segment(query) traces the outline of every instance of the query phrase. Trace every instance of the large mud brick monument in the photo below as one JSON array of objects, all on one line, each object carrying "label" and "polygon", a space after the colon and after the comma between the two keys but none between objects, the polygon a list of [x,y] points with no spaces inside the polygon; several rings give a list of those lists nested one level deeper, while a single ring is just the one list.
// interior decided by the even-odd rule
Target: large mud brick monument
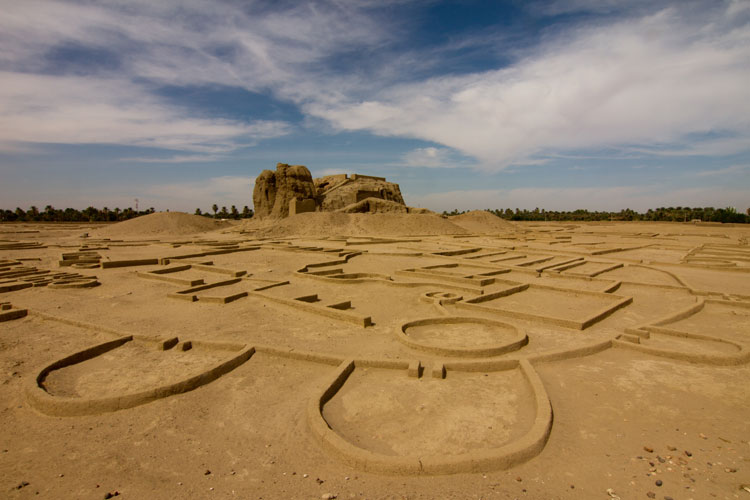
[{"label": "large mud brick monument", "polygon": [[387,182],[385,178],[356,174],[342,174],[313,179],[309,170],[304,165],[291,165],[278,163],[275,171],[265,170],[256,179],[253,195],[256,216],[262,218],[266,217],[281,218],[300,213],[320,211],[332,212],[339,211],[352,213],[375,212],[385,212],[408,213],[416,210],[420,213],[425,213],[424,209],[411,209],[407,207],[401,194],[398,184]]}]

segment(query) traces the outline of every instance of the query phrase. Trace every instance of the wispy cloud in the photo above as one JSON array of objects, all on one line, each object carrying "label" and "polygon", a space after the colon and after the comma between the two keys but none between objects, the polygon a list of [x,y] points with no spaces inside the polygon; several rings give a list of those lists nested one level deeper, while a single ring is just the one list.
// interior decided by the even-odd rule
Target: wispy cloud
[{"label": "wispy cloud", "polygon": [[358,44],[376,44],[388,30],[375,18],[362,14],[367,5],[339,5],[336,1],[278,9],[253,3],[215,2],[208,5],[200,2],[166,3],[137,0],[123,4],[117,2],[87,3],[59,1],[12,2],[4,6],[0,22],[0,68],[5,69],[0,75],[0,144],[49,142],[54,143],[113,143],[198,152],[226,152],[289,132],[289,124],[256,119],[238,120],[208,118],[187,109],[175,108],[153,94],[155,85],[194,86],[221,84],[266,93],[271,88],[285,99],[336,99],[337,92],[323,84],[327,66],[313,64],[332,55],[340,47],[352,47]]},{"label": "wispy cloud", "polygon": [[[586,0],[541,2],[543,16],[585,11],[600,14],[596,24],[582,24],[547,33],[524,50],[510,53],[506,67],[458,74],[444,61],[470,47],[501,51],[506,34],[494,35],[486,31],[425,48],[409,45],[409,20],[394,17],[376,1],[343,2],[336,0],[288,4],[282,7],[252,2],[152,2],[148,0],[89,2],[41,1],[6,2],[0,21],[0,145],[24,143],[107,143],[164,148],[179,152],[166,162],[191,162],[195,153],[221,154],[289,133],[290,124],[248,116],[244,120],[206,117],[197,111],[170,105],[153,92],[158,85],[238,87],[295,103],[306,115],[304,124],[325,122],[334,130],[364,130],[386,136],[422,139],[438,145],[414,150],[402,159],[403,165],[437,168],[454,166],[499,170],[543,163],[562,155],[614,149],[642,156],[730,155],[750,150],[750,32],[746,1],[692,3],[690,8],[671,7],[656,11],[652,1],[623,2]],[[97,57],[65,57],[60,55],[77,51]],[[726,138],[695,139],[719,131]]]},{"label": "wispy cloud", "polygon": [[737,165],[732,165],[728,167],[710,170],[703,170],[695,173],[694,175],[698,177],[730,177],[734,175],[750,173],[750,165],[744,164],[739,164]]},{"label": "wispy cloud", "polygon": [[475,157],[487,168],[502,169],[512,164],[555,153],[630,146],[668,145],[691,154],[686,142],[698,134],[721,130],[737,138],[730,142],[713,141],[714,154],[731,154],[750,146],[750,50],[748,22],[735,26],[726,11],[709,11],[700,21],[682,16],[679,10],[670,8],[656,13],[563,33],[538,48],[532,55],[500,70],[391,85],[365,100],[310,104],[306,109],[346,130],[368,129],[380,134],[414,137],[439,143]]},{"label": "wispy cloud", "polygon": [[194,117],[181,110],[169,107],[140,86],[121,79],[0,72],[0,126],[2,143],[64,143],[68,144],[105,143],[141,146],[211,153],[232,151],[236,148],[252,144],[261,139],[281,136],[288,132],[289,125],[276,121],[259,121],[247,123],[231,120]]},{"label": "wispy cloud", "polygon": [[469,166],[473,166],[475,162],[471,161],[449,148],[429,147],[417,148],[404,154],[401,162],[396,165],[411,167],[442,168],[456,168]]},{"label": "wispy cloud", "polygon": [[119,161],[129,163],[179,164],[182,163],[198,163],[224,160],[228,157],[221,155],[213,155],[209,154],[203,155],[200,154],[196,155],[177,155],[166,157],[124,157],[119,159]]}]

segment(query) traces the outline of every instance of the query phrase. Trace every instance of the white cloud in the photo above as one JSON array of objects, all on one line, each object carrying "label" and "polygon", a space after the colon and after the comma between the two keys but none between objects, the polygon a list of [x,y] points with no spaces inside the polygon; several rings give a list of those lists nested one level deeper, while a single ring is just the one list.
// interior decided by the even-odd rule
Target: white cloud
[{"label": "white cloud", "polygon": [[658,157],[684,157],[707,156],[720,156],[738,154],[748,151],[748,138],[745,134],[733,137],[709,138],[700,138],[692,140],[687,139],[679,144],[663,145],[665,144],[656,144],[640,147],[625,147],[620,150],[627,156],[631,156],[635,155],[640,156],[646,155]]},{"label": "white cloud", "polygon": [[249,124],[231,120],[192,117],[161,102],[141,87],[120,79],[113,79],[0,72],[0,137],[3,143],[64,143],[68,144],[109,143],[202,152],[226,152],[262,139],[284,135],[288,130],[286,123],[275,121],[257,121]]},{"label": "white cloud", "polygon": [[714,177],[733,176],[739,174],[743,174],[750,173],[750,165],[738,164],[723,168],[710,170],[705,170],[697,172],[694,175],[698,177]]},{"label": "white cloud", "polygon": [[750,3],[746,0],[731,0],[728,8],[726,12],[726,16],[730,18],[746,12],[750,9]]},{"label": "white cloud", "polygon": [[436,142],[477,158],[486,168],[500,169],[551,153],[639,145],[680,146],[697,135],[718,131],[735,136],[730,146],[714,140],[715,154],[730,154],[750,144],[750,32],[747,25],[728,27],[722,13],[699,22],[683,19],[676,9],[667,9],[656,14],[606,25],[579,29],[551,40],[529,57],[501,70],[450,77],[439,77],[387,87],[378,95],[362,101],[308,104],[307,111],[327,119],[343,130],[368,129],[380,134],[413,137]]},{"label": "white cloud", "polygon": [[[286,134],[290,126],[280,122],[249,119],[251,123],[194,116],[155,97],[144,83],[181,86],[224,85],[265,92],[270,88],[287,98],[306,99],[313,95],[320,99],[337,94],[322,83],[325,65],[315,66],[314,61],[330,56],[337,48],[377,42],[389,30],[375,19],[362,14],[363,6],[333,3],[303,4],[281,11],[254,3],[152,2],[145,1],[86,3],[58,1],[5,2],[0,20],[0,63],[5,70],[0,76],[0,145],[16,142],[101,143],[147,146],[197,152],[227,152],[262,139]],[[81,64],[54,53],[59,49],[98,51],[106,63],[100,66],[91,61]]]},{"label": "white cloud", "polygon": [[530,2],[528,8],[540,11],[546,15],[551,16],[580,12],[597,13],[603,13],[621,10],[639,8],[650,6],[654,2],[651,0],[554,0],[550,2]]},{"label": "white cloud", "polygon": [[[292,101],[314,119],[324,119],[338,130],[367,130],[384,135],[423,139],[442,146],[411,151],[403,160],[404,165],[450,166],[455,158],[475,158],[487,170],[538,164],[562,154],[614,148],[644,155],[725,155],[749,150],[750,134],[750,31],[744,16],[747,3],[734,0],[695,16],[695,8],[676,8],[546,35],[541,45],[523,49],[524,57],[499,70],[414,79],[414,66],[443,72],[442,55],[458,47],[493,43],[487,34],[450,41],[443,47],[395,52],[406,38],[405,20],[383,18],[372,9],[380,1],[299,3],[284,10],[249,2],[198,2],[105,1],[97,3],[31,0],[5,3],[0,21],[0,61],[7,72],[0,74],[0,142],[112,143],[166,148],[195,153],[218,154],[289,132],[289,125],[276,121],[239,122],[194,116],[155,97],[142,82],[181,86],[212,85],[237,86],[255,92],[273,92],[275,97]],[[80,75],[76,67],[48,68],[50,50],[65,45],[103,50],[115,69],[92,68]],[[548,11],[642,12],[653,4],[637,0],[620,9],[621,2],[576,1],[546,3]],[[384,64],[364,64],[343,70],[337,54],[360,49]],[[728,137],[708,140],[689,139],[714,133]],[[174,162],[190,161],[190,155],[176,155]]]},{"label": "white cloud", "polygon": [[175,155],[168,157],[125,157],[120,159],[119,161],[130,163],[153,163],[160,164],[197,163],[213,161],[220,161],[226,159],[227,156],[206,154],[197,154],[195,155]]},{"label": "white cloud", "polygon": [[446,168],[453,168],[467,166],[466,160],[459,158],[455,151],[448,148],[424,147],[426,148],[417,148],[403,155],[401,165],[411,167]]}]

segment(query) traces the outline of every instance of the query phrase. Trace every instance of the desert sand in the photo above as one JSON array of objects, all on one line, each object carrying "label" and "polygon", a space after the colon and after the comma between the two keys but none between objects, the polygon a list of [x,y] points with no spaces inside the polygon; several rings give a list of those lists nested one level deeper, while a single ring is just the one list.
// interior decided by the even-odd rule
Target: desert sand
[{"label": "desert sand", "polygon": [[510,499],[750,499],[750,228],[737,225],[656,223],[509,223],[483,211],[445,219],[431,214],[304,213],[281,220],[223,222],[177,213],[158,213],[117,224],[2,224],[0,237],[0,498],[311,498],[426,499],[437,498]]}]

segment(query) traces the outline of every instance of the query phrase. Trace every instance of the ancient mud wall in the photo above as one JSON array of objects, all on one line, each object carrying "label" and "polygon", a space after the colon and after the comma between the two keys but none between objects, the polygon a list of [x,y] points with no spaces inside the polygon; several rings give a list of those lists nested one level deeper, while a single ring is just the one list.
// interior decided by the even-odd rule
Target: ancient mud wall
[{"label": "ancient mud wall", "polygon": [[[398,184],[387,182],[385,178],[354,174],[350,178],[347,174],[342,174],[313,179],[309,170],[304,166],[278,163],[275,171],[265,170],[256,179],[253,195],[256,216],[279,218],[311,211],[338,211],[370,199],[382,200],[391,204],[371,205],[363,205],[367,211],[395,211],[392,205],[403,206],[402,212],[406,212],[406,206]],[[361,212],[362,208],[354,210]]]}]

